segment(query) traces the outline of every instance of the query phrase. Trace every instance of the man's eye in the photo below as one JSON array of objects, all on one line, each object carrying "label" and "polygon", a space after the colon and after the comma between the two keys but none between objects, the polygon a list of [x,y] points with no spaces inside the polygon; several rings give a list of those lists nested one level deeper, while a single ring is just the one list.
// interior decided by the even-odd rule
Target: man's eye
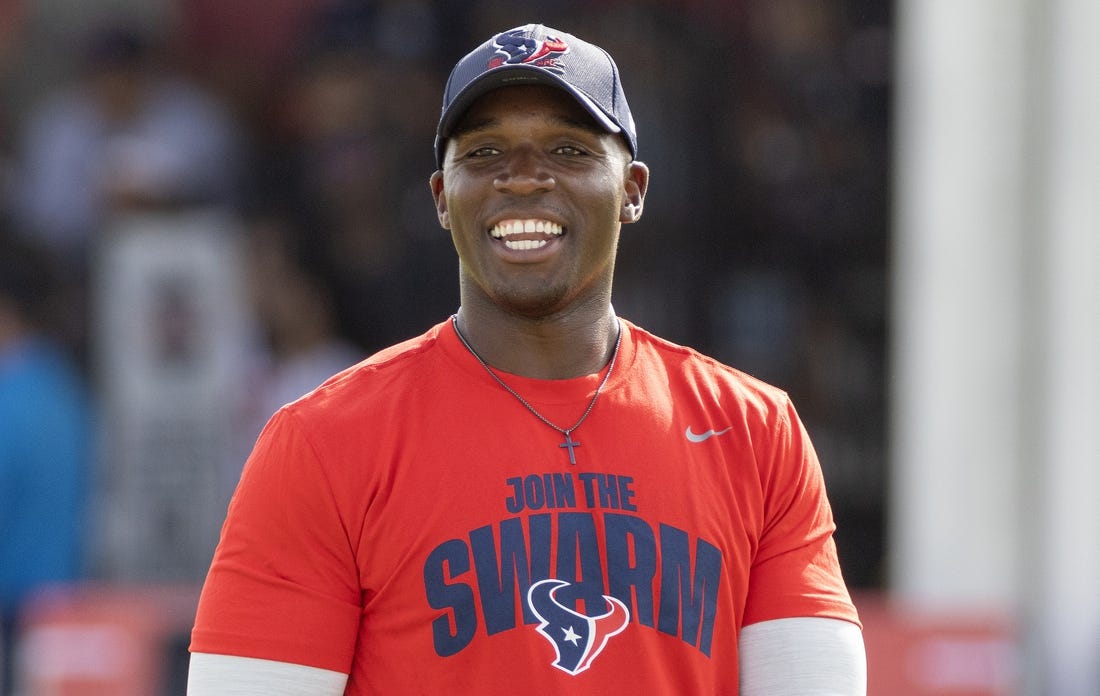
[{"label": "man's eye", "polygon": [[467,156],[472,158],[492,156],[492,155],[499,154],[499,150],[493,147],[485,146],[476,148],[468,152]]},{"label": "man's eye", "polygon": [[578,147],[570,145],[565,145],[558,147],[555,151],[558,154],[573,156],[580,156],[586,154],[584,150]]}]

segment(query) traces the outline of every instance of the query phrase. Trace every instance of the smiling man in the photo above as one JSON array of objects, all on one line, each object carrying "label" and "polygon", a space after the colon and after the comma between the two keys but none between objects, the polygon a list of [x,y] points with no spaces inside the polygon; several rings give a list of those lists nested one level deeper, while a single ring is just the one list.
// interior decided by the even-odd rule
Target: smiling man
[{"label": "smiling man", "polygon": [[274,414],[246,465],[204,588],[192,640],[190,694],[608,694],[864,694],[865,664],[858,618],[841,577],[832,536],[834,526],[816,454],[786,394],[694,351],[662,340],[617,315],[610,302],[621,225],[639,220],[649,182],[617,67],[604,50],[561,31],[530,25],[498,34],[458,62],[447,84],[435,147],[439,168],[429,180],[441,226],[449,231],[459,257],[461,306],[454,316],[416,338],[375,355]]}]

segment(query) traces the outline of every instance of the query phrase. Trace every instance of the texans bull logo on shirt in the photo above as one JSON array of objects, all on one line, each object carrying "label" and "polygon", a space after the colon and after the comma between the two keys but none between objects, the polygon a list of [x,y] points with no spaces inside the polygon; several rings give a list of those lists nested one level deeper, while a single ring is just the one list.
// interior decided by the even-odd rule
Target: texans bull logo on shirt
[{"label": "texans bull logo on shirt", "polygon": [[602,596],[610,608],[606,613],[593,617],[582,614],[560,603],[555,597],[556,591],[571,586],[568,582],[548,578],[531,585],[527,598],[528,605],[541,621],[537,629],[553,646],[557,657],[552,665],[574,676],[587,669],[603,649],[610,637],[619,633],[628,625],[630,617],[626,606],[617,598],[607,595]]},{"label": "texans bull logo on shirt", "polygon": [[440,612],[430,625],[436,653],[443,658],[458,654],[477,638],[531,625],[554,647],[552,666],[574,676],[590,668],[612,638],[634,624],[680,638],[709,658],[716,620],[723,558],[718,546],[669,524],[653,523],[638,514],[632,477],[612,474],[558,472],[506,479],[505,511],[515,515],[438,544],[429,554],[424,565],[425,595],[429,605]]}]

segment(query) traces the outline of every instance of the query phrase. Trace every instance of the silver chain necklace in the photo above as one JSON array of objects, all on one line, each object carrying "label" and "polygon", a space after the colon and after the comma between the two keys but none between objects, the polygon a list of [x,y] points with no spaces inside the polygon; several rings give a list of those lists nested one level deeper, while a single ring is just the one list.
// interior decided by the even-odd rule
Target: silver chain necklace
[{"label": "silver chain necklace", "polygon": [[573,440],[571,435],[586,419],[592,411],[600,394],[610,377],[619,351],[623,332],[621,322],[616,318],[618,326],[618,333],[613,351],[609,360],[606,373],[598,385],[592,398],[582,415],[570,428],[563,428],[555,424],[540,413],[526,400],[517,392],[499,377],[483,358],[477,353],[459,329],[457,315],[452,315],[452,323],[456,334],[466,348],[496,382],[514,397],[529,411],[542,422],[564,436],[566,441],[558,446],[568,450],[570,464],[576,465],[574,449],[582,444],[578,441]]}]

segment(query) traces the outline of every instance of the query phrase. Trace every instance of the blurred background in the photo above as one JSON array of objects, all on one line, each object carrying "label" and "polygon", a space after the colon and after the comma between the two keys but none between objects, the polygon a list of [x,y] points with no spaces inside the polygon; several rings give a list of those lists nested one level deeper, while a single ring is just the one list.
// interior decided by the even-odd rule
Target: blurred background
[{"label": "blurred background", "polygon": [[536,20],[595,41],[616,56],[638,125],[640,152],[653,172],[644,220],[624,231],[614,303],[620,314],[673,341],[689,344],[789,391],[819,451],[835,513],[841,562],[864,618],[872,694],[1100,695],[1100,449],[1096,434],[1100,385],[1100,81],[1095,80],[1100,7],[1092,0],[683,0],[581,0],[552,3],[457,0],[0,0],[0,600],[3,694],[183,694],[193,609],[234,484],[257,432],[274,409],[379,348],[422,332],[457,309],[457,266],[448,235],[438,228],[427,184],[443,82],[458,57],[499,30]]}]

